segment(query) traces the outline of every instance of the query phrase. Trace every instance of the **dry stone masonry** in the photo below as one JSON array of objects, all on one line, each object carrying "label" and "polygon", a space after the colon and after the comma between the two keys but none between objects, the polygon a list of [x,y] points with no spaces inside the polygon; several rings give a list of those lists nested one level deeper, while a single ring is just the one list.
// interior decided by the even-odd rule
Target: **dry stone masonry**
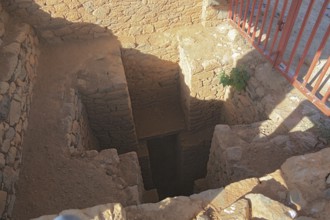
[{"label": "dry stone masonry", "polygon": [[88,115],[90,126],[98,140],[99,140],[100,146],[104,148],[113,147],[117,148],[120,153],[123,153],[136,150],[137,146],[137,140],[131,104],[126,78],[121,58],[121,53],[118,41],[113,39],[108,45],[109,45],[108,51],[105,57],[93,57],[80,67],[79,65],[75,71],[77,82],[76,82],[78,90],[81,95],[82,101],[86,108]]},{"label": "dry stone masonry", "polygon": [[22,144],[24,136],[27,130],[30,106],[32,99],[32,89],[35,81],[36,73],[36,68],[38,64],[38,40],[33,29],[27,24],[14,22],[4,10],[0,3],[0,147],[1,151],[0,156],[0,172],[1,180],[0,203],[0,212],[5,216],[11,213],[15,200],[15,184],[17,180],[21,164],[22,152]]},{"label": "dry stone masonry", "polygon": [[89,123],[87,113],[79,95],[78,92],[73,89],[70,89],[67,96],[67,100],[62,111],[66,111],[67,117],[65,121],[67,128],[67,146],[71,155],[80,154],[86,150],[90,150],[94,149],[95,150],[99,149],[99,145],[98,141],[94,136],[93,132],[89,126]]},{"label": "dry stone masonry", "polygon": [[[166,32],[167,33],[158,33],[151,35],[121,38],[122,50],[122,57],[130,95],[132,103],[134,117],[138,138],[143,139],[154,136],[162,135],[165,133],[170,133],[177,132],[184,129],[184,122],[182,118],[182,113],[179,98],[179,86],[178,79],[180,70],[177,64],[178,59],[176,46],[177,47],[176,41],[173,40],[174,34]],[[174,118],[174,120],[167,120],[168,116]]]},{"label": "dry stone masonry", "polygon": [[[199,129],[207,125],[213,126],[221,121],[232,124],[247,123],[262,120],[264,109],[262,98],[264,94],[258,93],[255,87],[251,90],[248,88],[248,93],[239,93],[228,87],[224,89],[220,82],[220,73],[224,71],[228,73],[234,67],[239,67],[245,69],[253,76],[255,62],[250,54],[252,50],[239,35],[237,31],[232,29],[228,24],[223,23],[215,28],[199,28],[185,29],[182,34],[178,36],[179,40],[180,65],[182,72],[180,80],[181,88],[181,97],[188,127],[191,130]],[[251,56],[250,60],[243,60],[247,55]],[[251,79],[250,82],[258,82],[257,79]]]}]

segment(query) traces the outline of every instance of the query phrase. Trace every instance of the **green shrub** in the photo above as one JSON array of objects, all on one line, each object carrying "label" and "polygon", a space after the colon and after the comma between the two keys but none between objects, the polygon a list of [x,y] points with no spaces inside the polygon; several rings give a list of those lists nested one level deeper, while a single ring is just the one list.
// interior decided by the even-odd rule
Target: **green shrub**
[{"label": "green shrub", "polygon": [[232,86],[238,91],[244,91],[247,85],[247,81],[249,80],[250,76],[247,72],[247,71],[241,68],[236,68],[236,67],[231,70],[229,75],[227,75],[223,70],[220,74],[220,85],[221,83],[224,87],[227,86]]}]

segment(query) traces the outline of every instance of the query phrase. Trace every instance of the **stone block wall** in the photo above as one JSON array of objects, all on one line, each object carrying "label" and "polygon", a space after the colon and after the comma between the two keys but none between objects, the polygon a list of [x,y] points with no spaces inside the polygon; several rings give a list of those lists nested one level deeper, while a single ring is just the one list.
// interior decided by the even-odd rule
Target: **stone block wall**
[{"label": "stone block wall", "polygon": [[202,4],[202,0],[185,0],[181,1],[173,0],[162,0],[158,1],[152,0],[133,0],[124,2],[120,0],[104,1],[76,0],[54,0],[50,1],[42,0],[26,0],[24,1],[12,0],[5,1],[7,9],[17,17],[23,18],[28,23],[38,28],[44,38],[84,38],[89,35],[95,37],[108,30],[117,35],[125,33],[129,35],[139,35],[165,31],[170,28],[189,25],[191,24],[200,23]]},{"label": "stone block wall", "polygon": [[112,91],[100,91],[93,94],[88,94],[81,90],[82,100],[87,110],[91,128],[99,141],[101,148],[108,148],[112,147],[118,149],[119,154],[135,150],[137,145],[137,141],[131,106],[130,105],[127,86],[125,87],[117,88]]},{"label": "stone block wall", "polygon": [[22,156],[22,143],[28,124],[28,116],[32,99],[32,91],[36,75],[36,70],[38,62],[38,40],[33,30],[29,25],[20,23],[18,24],[9,19],[9,17],[0,4],[0,152],[0,179],[1,183],[0,196],[0,213],[4,218],[10,216],[15,199],[15,184],[18,179]]},{"label": "stone block wall", "polygon": [[[181,133],[179,137],[181,168],[181,175],[184,179],[183,182],[190,179],[199,178],[205,175],[206,166],[212,135],[215,125],[220,123],[231,124],[239,124],[250,123],[266,119],[265,114],[266,108],[270,112],[274,106],[269,95],[278,88],[285,90],[286,84],[274,77],[278,73],[270,71],[270,66],[257,52],[253,52],[250,48],[239,35],[239,33],[226,23],[222,23],[215,28],[213,27],[200,28],[192,27],[181,31],[178,35],[180,58],[179,64],[181,69],[180,79],[181,97],[181,102],[185,115],[188,131]],[[234,67],[238,67],[246,69],[251,77],[247,84],[246,91],[239,92],[231,87],[223,87],[220,83],[220,74],[223,70],[228,74]],[[195,140],[194,137],[198,137],[201,132],[201,139]],[[195,163],[198,164],[195,168]]]},{"label": "stone block wall", "polygon": [[214,126],[220,119],[222,103],[224,99],[224,88],[220,85],[217,73],[221,67],[227,64],[230,60],[229,54],[232,51],[224,51],[222,46],[219,46],[220,39],[209,33],[213,30],[205,28],[201,30],[190,30],[180,36],[179,39],[180,66],[182,71],[180,78],[181,84],[181,98],[187,124],[188,130],[196,130],[206,126]]},{"label": "stone block wall", "polygon": [[[264,86],[255,76],[255,71],[258,64],[263,62],[261,57],[252,52],[251,48],[247,45],[242,37],[240,37],[238,32],[226,23],[222,23],[215,28],[206,28],[197,30],[191,35],[193,29],[182,33],[179,39],[180,65],[182,72],[180,77],[181,91],[181,100],[189,130],[195,130],[207,126],[214,126],[219,123],[237,124],[246,123],[250,123],[266,119],[263,113],[265,109],[264,102],[260,101],[266,94]],[[251,78],[248,83],[246,91],[239,92],[231,87],[223,87],[220,83],[220,73],[225,72],[228,74],[234,67],[244,68],[250,74]],[[259,90],[254,89],[259,87]]]},{"label": "stone block wall", "polygon": [[[179,66],[173,62],[164,60],[157,58],[161,55],[156,56],[152,55],[150,50],[158,47],[153,45],[149,45],[150,48],[142,48],[142,50],[130,49],[123,49],[122,56],[126,76],[132,103],[134,109],[145,108],[162,103],[175,103],[179,96],[179,87],[178,89],[179,81],[178,79],[179,75]],[[172,52],[165,49],[162,54],[164,55]]]},{"label": "stone block wall", "polygon": [[78,92],[73,89],[70,89],[67,95],[64,105],[63,109],[66,113],[68,115],[65,120],[66,125],[67,129],[67,136],[66,134],[67,142],[67,146],[69,151],[71,155],[81,154],[87,150],[99,150],[99,145],[98,141],[95,137],[90,127],[88,118],[87,113],[79,95]]},{"label": "stone block wall", "polygon": [[120,154],[131,151],[135,151],[137,147],[137,140],[130,98],[126,79],[124,69],[121,58],[121,54],[118,42],[114,39],[109,39],[108,49],[109,53],[103,57],[93,57],[77,69],[75,70],[77,75],[77,88],[81,96],[83,104],[85,105],[88,116],[90,126],[99,142],[101,148],[116,148]]}]

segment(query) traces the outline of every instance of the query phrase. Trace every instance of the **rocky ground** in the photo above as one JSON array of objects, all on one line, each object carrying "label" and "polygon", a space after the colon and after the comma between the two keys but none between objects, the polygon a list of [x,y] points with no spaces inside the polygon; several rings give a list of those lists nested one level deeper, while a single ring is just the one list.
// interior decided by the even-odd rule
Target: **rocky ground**
[{"label": "rocky ground", "polygon": [[237,219],[244,220],[254,219],[281,220],[291,219],[304,220],[324,220],[328,219],[330,208],[330,168],[330,159],[328,156],[330,153],[330,148],[326,148],[318,152],[299,156],[291,157],[282,164],[281,169],[275,171],[260,178],[252,178],[233,183],[223,188],[209,190],[187,197],[182,197],[168,198],[158,203],[124,207],[120,204],[116,203],[101,205],[81,210],[67,210],[62,212],[58,215],[44,216],[34,220],[49,220],[58,216],[71,215],[76,216],[83,220],[92,219],[120,219],[149,220],[159,219],[163,220],[174,219],[182,220],[186,219],[203,220]]}]

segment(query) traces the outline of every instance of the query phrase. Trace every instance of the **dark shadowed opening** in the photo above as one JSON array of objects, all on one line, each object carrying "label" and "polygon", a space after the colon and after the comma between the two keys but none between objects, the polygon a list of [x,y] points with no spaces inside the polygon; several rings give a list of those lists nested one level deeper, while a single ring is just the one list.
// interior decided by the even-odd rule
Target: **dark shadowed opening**
[{"label": "dark shadowed opening", "polygon": [[152,174],[152,178],[155,185],[158,191],[159,199],[163,199],[172,196],[176,196],[180,193],[178,189],[177,172],[177,135],[169,135],[171,136],[160,137],[151,139],[147,141],[147,144],[150,157],[150,163]]}]

